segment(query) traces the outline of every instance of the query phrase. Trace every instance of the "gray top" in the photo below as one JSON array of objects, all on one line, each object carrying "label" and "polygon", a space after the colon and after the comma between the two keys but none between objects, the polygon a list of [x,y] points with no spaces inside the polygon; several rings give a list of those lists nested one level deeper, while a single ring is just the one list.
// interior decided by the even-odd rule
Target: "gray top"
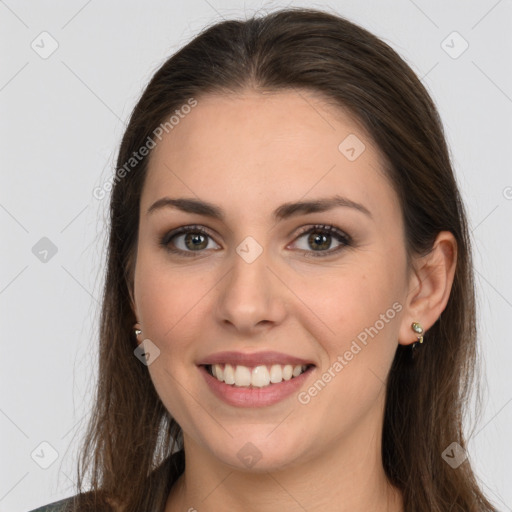
[{"label": "gray top", "polygon": [[38,508],[29,512],[65,512],[72,509],[73,497],[69,497],[56,502],[51,503]]}]

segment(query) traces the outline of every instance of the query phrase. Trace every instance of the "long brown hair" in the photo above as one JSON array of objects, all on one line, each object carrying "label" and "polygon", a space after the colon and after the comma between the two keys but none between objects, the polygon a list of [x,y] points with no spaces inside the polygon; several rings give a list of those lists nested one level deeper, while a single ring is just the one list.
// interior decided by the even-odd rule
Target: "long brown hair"
[{"label": "long brown hair", "polygon": [[468,459],[455,469],[441,457],[446,448],[455,441],[464,450],[463,420],[467,404],[474,390],[477,356],[473,270],[466,217],[453,172],[439,114],[421,81],[392,48],[364,29],[336,15],[309,9],[286,9],[244,21],[223,21],[207,28],[162,65],[154,75],[132,113],[120,147],[110,206],[110,233],[100,329],[99,372],[96,401],[78,464],[78,489],[81,493],[86,474],[93,488],[75,501],[77,510],[86,510],[85,497],[99,510],[104,498],[123,505],[123,511],[163,511],[170,488],[185,468],[180,428],[160,401],[145,366],[133,355],[137,344],[132,330],[136,320],[130,302],[138,234],[139,203],[151,153],[132,161],[133,155],[155,138],[155,130],[176,111],[210,93],[234,94],[246,90],[302,90],[318,93],[327,100],[348,110],[367,129],[386,161],[386,171],[400,199],[405,228],[406,249],[410,256],[428,253],[439,231],[451,231],[458,245],[457,265],[452,290],[446,309],[425,336],[425,341],[412,357],[410,347],[398,346],[388,379],[382,443],[382,459],[389,481],[402,491],[406,512],[477,512],[495,510],[479,488]]}]

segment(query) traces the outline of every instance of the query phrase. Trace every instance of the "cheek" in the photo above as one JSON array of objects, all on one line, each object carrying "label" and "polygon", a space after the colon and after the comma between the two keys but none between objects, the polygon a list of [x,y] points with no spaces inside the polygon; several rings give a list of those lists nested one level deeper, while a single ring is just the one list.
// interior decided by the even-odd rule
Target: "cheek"
[{"label": "cheek", "polygon": [[[323,382],[315,381],[300,397],[300,404],[315,403],[314,407],[330,412],[337,419],[334,423],[348,427],[350,422],[356,422],[372,408],[381,394],[397,348],[403,297],[400,293],[403,285],[398,278],[402,258],[399,253],[389,260],[376,253],[374,258],[367,257],[335,269],[328,275],[324,272],[317,275],[315,279],[304,279],[299,296],[306,297],[314,312],[323,322],[315,320],[308,326],[315,340],[322,348],[323,355],[317,378]],[[352,411],[348,417],[346,411]]]},{"label": "cheek", "polygon": [[297,289],[297,294],[310,308],[313,314],[315,332],[319,335],[317,339],[324,342],[324,346],[331,359],[349,348],[352,340],[359,338],[363,342],[368,329],[370,328],[375,339],[378,339],[372,326],[377,328],[379,338],[385,338],[399,328],[397,310],[401,309],[399,302],[401,298],[399,285],[391,276],[395,273],[382,262],[374,261],[370,264],[360,265],[352,264],[333,269],[327,273],[324,269],[302,280]]},{"label": "cheek", "polygon": [[182,352],[198,335],[198,331],[204,322],[204,306],[207,301],[203,300],[208,291],[214,284],[213,280],[206,271],[188,272],[181,267],[171,265],[164,258],[142,251],[138,256],[135,278],[135,284],[137,308],[143,328],[143,335],[157,344],[162,352],[171,353],[178,351]]},{"label": "cheek", "polygon": [[142,251],[138,257],[135,278],[135,297],[140,320],[142,324],[144,338],[149,338],[160,350],[159,356],[148,368],[149,374],[157,392],[167,409],[180,425],[188,425],[188,430],[194,430],[194,402],[190,403],[190,395],[198,396],[190,377],[194,368],[194,350],[197,350],[197,341],[205,337],[204,328],[206,295],[215,283],[208,283],[208,274],[203,272],[184,272],[182,268],[171,265],[160,256]]},{"label": "cheek", "polygon": [[[303,283],[300,295],[307,298],[307,303],[313,305],[314,313],[322,322],[313,319],[308,327],[315,340],[322,348],[324,353],[316,380],[299,396],[299,402],[328,414],[332,421],[325,423],[333,427],[322,426],[333,436],[361,420],[375,405],[382,392],[396,351],[402,306],[399,283],[392,277],[396,275],[384,259],[381,263],[377,261],[360,266],[353,264],[333,272],[331,276],[323,275]],[[325,415],[319,414],[319,422],[325,421]]]}]

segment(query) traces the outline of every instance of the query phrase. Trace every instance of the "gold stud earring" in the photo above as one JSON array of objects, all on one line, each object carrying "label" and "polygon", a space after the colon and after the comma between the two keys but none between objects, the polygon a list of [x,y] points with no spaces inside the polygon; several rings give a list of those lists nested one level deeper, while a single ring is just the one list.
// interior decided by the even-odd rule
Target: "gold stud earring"
[{"label": "gold stud earring", "polygon": [[412,349],[414,350],[418,345],[419,344],[423,343],[423,336],[424,330],[420,323],[418,322],[414,322],[411,324],[411,328],[417,335],[417,341],[412,344]]}]

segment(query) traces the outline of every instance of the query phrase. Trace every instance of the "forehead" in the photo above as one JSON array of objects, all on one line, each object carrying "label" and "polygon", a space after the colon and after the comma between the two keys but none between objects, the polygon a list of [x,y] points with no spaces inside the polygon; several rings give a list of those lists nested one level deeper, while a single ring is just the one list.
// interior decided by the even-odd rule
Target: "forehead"
[{"label": "forehead", "polygon": [[380,198],[382,210],[397,199],[383,171],[383,160],[378,149],[362,127],[347,111],[328,103],[318,96],[306,91],[269,92],[250,92],[234,95],[208,95],[197,99],[197,104],[173,126],[152,151],[142,198],[142,207],[165,195],[193,197],[237,205],[246,210],[253,206],[276,205],[286,201],[295,201],[305,196],[317,197],[339,193],[355,201],[374,202],[376,193]]}]

